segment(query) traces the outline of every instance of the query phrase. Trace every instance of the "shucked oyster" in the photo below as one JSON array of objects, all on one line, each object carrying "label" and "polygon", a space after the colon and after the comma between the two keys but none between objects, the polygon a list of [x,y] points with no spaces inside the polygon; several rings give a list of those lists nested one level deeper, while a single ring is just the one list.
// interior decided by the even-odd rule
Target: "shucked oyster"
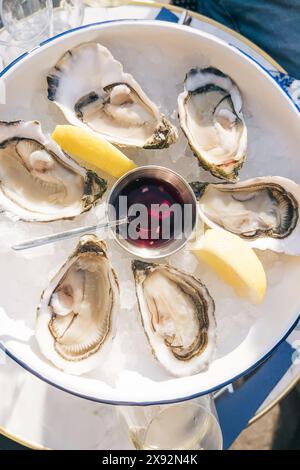
[{"label": "shucked oyster", "polygon": [[39,122],[35,121],[24,122],[20,121],[13,122],[0,122],[0,206],[3,211],[19,219],[29,221],[48,221],[65,218],[70,218],[90,209],[105,192],[107,184],[92,171],[88,171],[80,166],[65,154],[61,150],[55,143],[44,136]]},{"label": "shucked oyster", "polygon": [[190,147],[199,160],[200,165],[217,177],[233,182],[237,180],[239,170],[245,159],[247,143],[247,131],[241,110],[242,106],[242,100],[238,89],[233,80],[219,70],[212,67],[202,69],[194,68],[189,71],[185,80],[185,90],[178,96],[178,108],[181,127],[189,142]]},{"label": "shucked oyster", "polygon": [[223,184],[191,183],[199,202],[200,216],[209,227],[219,227],[236,234],[250,243],[252,247],[263,249],[270,249],[277,252],[283,252],[294,255],[300,255],[300,223],[299,218],[300,186],[286,178],[275,176],[271,177],[258,177],[235,184]]},{"label": "shucked oyster", "polygon": [[214,315],[214,302],[205,286],[198,280],[192,276],[167,265],[147,263],[135,260],[132,266],[134,273],[138,303],[143,327],[154,355],[169,372],[176,376],[184,376],[196,373],[207,366],[215,350],[216,336],[216,325]]},{"label": "shucked oyster", "polygon": [[140,147],[152,149],[168,147],[177,140],[177,131],[159,111],[157,106],[150,100],[132,76],[128,73],[124,73],[122,65],[116,60],[106,48],[96,43],[84,43],[65,53],[48,75],[48,99],[55,102],[70,123],[83,127],[88,127],[97,132],[111,142],[119,146]]},{"label": "shucked oyster", "polygon": [[119,288],[116,275],[108,260],[105,243],[92,234],[82,237],[75,251],[62,267],[43,293],[37,314],[36,331],[36,337],[42,352],[54,365],[68,373],[79,375],[96,368],[100,363],[100,356],[104,354],[114,334],[119,301]]}]

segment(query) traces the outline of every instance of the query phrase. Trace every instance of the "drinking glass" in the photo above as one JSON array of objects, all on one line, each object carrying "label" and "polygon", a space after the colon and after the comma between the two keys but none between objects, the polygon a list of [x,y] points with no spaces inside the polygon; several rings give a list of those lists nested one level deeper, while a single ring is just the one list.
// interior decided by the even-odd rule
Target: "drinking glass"
[{"label": "drinking glass", "polygon": [[5,28],[1,32],[1,41],[0,39],[2,65],[5,66],[15,58],[24,52],[35,47],[44,40],[53,35],[78,26],[82,24],[84,13],[84,6],[82,0],[0,0],[0,12],[2,21]]},{"label": "drinking glass", "polygon": [[2,22],[14,43],[21,45],[27,45],[33,42],[37,44],[44,39],[50,36],[52,32],[52,17],[53,9],[52,0],[0,0],[0,10]]},{"label": "drinking glass", "polygon": [[135,448],[139,450],[222,450],[222,435],[213,401],[209,395],[201,398],[180,403],[168,405],[158,405],[142,407],[130,407],[128,406],[120,407],[119,412],[122,420],[125,425],[128,436]]},{"label": "drinking glass", "polygon": [[82,0],[53,0],[53,33],[54,35],[58,34],[63,31],[77,27],[81,25],[83,21],[84,13],[84,6]]},{"label": "drinking glass", "polygon": [[0,0],[0,13],[3,25],[5,28],[1,30],[1,37],[0,44],[1,48],[0,63],[0,67],[5,66],[18,56],[37,45],[52,34],[52,15],[53,11],[52,0]]}]

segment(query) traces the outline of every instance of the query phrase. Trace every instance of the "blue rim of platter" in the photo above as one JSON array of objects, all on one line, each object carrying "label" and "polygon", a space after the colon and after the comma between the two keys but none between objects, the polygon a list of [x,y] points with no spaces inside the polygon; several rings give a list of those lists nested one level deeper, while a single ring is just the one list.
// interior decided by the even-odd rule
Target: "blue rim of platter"
[{"label": "blue rim of platter", "polygon": [[[252,371],[268,359],[273,353],[289,336],[300,321],[300,313],[296,320],[284,335],[271,350],[255,363],[244,371],[239,374],[220,384],[207,390],[179,398],[140,402],[102,399],[88,395],[82,394],[64,387],[50,380],[35,370],[30,367],[20,359],[13,354],[0,342],[0,347],[5,353],[9,357],[26,370],[38,378],[58,389],[80,398],[104,404],[126,406],[144,406],[168,404],[181,402],[194,399],[204,395],[209,394],[226,386],[246,375]],[[80,30],[87,29],[100,25],[111,23],[128,22],[141,22],[150,23],[156,20],[138,19],[118,19],[116,20],[109,20],[92,23],[68,30],[58,34],[42,42],[30,51],[24,53],[15,59],[0,72],[0,78],[4,76],[12,67],[30,55],[37,50],[58,38]],[[229,43],[222,39],[229,46],[236,49],[263,70],[270,77],[289,99],[299,114],[299,109],[284,87],[280,84],[267,68],[261,64],[250,55],[239,48]],[[178,24],[159,20],[160,23],[164,23],[178,28]],[[189,29],[189,27],[180,25],[181,28]],[[204,33],[210,36],[215,36],[211,33]]]}]

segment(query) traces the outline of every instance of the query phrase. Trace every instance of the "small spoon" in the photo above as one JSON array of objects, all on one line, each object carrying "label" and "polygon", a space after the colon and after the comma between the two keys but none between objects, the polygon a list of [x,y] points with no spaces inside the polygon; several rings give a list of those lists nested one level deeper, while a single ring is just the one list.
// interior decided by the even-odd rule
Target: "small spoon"
[{"label": "small spoon", "polygon": [[11,247],[13,250],[20,251],[41,246],[65,239],[69,239],[88,232],[103,228],[109,228],[118,226],[126,223],[130,221],[130,216],[125,218],[121,219],[110,222],[103,222],[95,225],[85,226],[54,234],[40,237],[16,244]]}]

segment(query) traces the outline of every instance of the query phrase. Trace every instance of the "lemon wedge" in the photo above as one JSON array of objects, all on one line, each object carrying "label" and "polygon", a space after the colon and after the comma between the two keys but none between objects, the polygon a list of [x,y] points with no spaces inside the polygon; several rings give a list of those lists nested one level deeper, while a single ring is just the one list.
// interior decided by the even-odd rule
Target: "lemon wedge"
[{"label": "lemon wedge", "polygon": [[124,154],[110,143],[100,136],[93,132],[82,128],[70,125],[57,125],[51,136],[62,149],[76,158],[76,157],[93,165],[112,176],[118,178],[130,170],[136,168],[136,164]]},{"label": "lemon wedge", "polygon": [[262,264],[253,250],[248,244],[237,236],[221,229],[208,229],[202,238],[192,244],[191,248],[194,254],[202,261],[206,263],[228,284],[233,287],[237,294],[248,299],[254,303],[261,303],[264,298],[267,284],[266,279],[266,275]]}]

